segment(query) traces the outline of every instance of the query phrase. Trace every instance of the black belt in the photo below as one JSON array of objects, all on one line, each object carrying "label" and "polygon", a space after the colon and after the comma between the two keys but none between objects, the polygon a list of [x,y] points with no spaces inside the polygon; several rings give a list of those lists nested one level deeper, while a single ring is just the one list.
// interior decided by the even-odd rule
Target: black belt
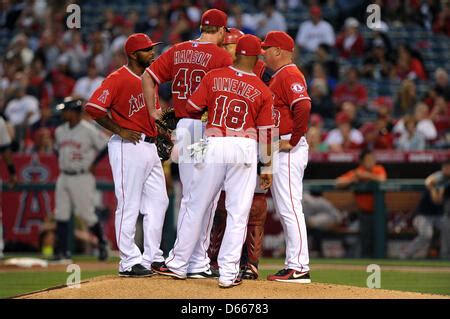
[{"label": "black belt", "polygon": [[62,172],[63,174],[72,176],[84,174],[88,171],[84,170],[78,171],[69,171],[63,170]]},{"label": "black belt", "polygon": [[144,141],[150,143],[155,143],[156,141],[156,137],[145,136]]}]

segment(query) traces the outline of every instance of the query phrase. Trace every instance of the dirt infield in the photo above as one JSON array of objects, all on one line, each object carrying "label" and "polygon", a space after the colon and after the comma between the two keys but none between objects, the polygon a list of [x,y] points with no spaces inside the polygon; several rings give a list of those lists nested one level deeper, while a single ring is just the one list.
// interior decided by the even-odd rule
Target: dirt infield
[{"label": "dirt infield", "polygon": [[121,278],[114,276],[102,276],[82,283],[80,288],[71,288],[65,287],[43,291],[18,297],[20,299],[144,299],[268,299],[398,299],[450,299],[448,296],[386,290],[362,288],[350,286],[314,283],[305,285],[286,283],[269,282],[265,280],[251,281],[246,281],[240,286],[229,289],[219,289],[216,280],[176,280],[171,278],[159,276],[141,279],[129,278]]}]

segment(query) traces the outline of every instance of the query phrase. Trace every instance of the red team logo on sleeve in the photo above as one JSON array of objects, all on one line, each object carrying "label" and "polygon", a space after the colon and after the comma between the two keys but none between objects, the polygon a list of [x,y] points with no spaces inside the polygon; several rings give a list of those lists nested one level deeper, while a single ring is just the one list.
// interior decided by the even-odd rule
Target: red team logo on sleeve
[{"label": "red team logo on sleeve", "polygon": [[97,100],[101,102],[103,104],[105,104],[108,96],[109,95],[109,91],[107,90],[103,90],[102,94],[99,96]]},{"label": "red team logo on sleeve", "polygon": [[291,89],[294,93],[299,94],[304,92],[305,90],[305,86],[300,83],[294,83],[291,85]]}]

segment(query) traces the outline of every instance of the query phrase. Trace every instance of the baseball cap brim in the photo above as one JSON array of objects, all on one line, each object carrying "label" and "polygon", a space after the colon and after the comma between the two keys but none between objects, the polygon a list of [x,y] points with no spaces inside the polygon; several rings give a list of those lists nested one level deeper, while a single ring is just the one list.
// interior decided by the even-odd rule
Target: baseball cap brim
[{"label": "baseball cap brim", "polygon": [[135,51],[134,52],[146,49],[151,48],[157,45],[162,44],[162,42],[157,42],[153,43],[150,45],[143,48],[138,49]]}]

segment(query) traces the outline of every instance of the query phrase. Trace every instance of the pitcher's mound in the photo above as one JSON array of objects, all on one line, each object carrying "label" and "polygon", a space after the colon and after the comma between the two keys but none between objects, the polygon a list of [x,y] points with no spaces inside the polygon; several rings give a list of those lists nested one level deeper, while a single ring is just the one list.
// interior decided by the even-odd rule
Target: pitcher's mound
[{"label": "pitcher's mound", "polygon": [[365,288],[317,283],[303,284],[270,282],[265,280],[251,281],[244,281],[242,285],[227,289],[219,288],[216,280],[209,279],[201,280],[177,280],[167,277],[157,276],[149,278],[121,278],[114,276],[102,276],[82,283],[80,288],[74,288],[64,287],[42,291],[22,296],[18,298],[37,299],[65,299],[69,298],[82,299],[100,299],[105,298],[114,299],[216,299],[326,299],[343,298],[347,299],[362,298],[392,299],[427,298],[450,298],[446,296]]}]

